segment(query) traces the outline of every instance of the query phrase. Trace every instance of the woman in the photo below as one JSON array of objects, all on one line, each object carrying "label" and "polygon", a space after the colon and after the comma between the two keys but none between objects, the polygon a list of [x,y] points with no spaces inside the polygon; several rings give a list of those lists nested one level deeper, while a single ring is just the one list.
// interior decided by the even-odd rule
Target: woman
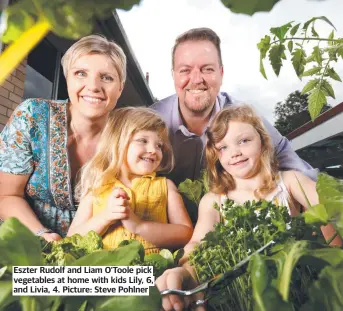
[{"label": "woman", "polygon": [[16,217],[33,232],[49,241],[59,239],[66,234],[77,208],[77,204],[74,194],[74,188],[78,171],[94,153],[100,135],[110,113],[116,105],[123,89],[126,77],[126,58],[121,48],[116,44],[99,35],[91,35],[81,39],[70,47],[62,59],[62,65],[68,88],[69,99],[64,101],[56,101],[40,99],[29,99],[23,102],[14,112],[0,136],[0,218],[4,220],[10,217]]}]

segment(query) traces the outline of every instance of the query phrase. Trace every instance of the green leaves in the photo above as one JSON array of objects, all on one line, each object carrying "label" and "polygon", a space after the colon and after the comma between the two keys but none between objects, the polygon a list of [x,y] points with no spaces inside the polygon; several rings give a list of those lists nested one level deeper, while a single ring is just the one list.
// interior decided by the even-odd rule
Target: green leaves
[{"label": "green leaves", "polygon": [[98,311],[109,311],[107,310],[124,311],[133,310],[137,311],[160,310],[161,304],[161,296],[156,286],[152,286],[149,290],[149,296],[118,296],[100,297],[102,299],[96,298],[89,300],[94,303],[95,310]]},{"label": "green leaves", "polygon": [[283,26],[270,28],[270,32],[273,34],[281,41],[285,38],[285,36],[290,28],[292,27],[292,23],[294,22],[290,22],[284,25]]},{"label": "green leaves", "polygon": [[40,19],[48,21],[54,33],[60,36],[72,39],[77,39],[83,36],[90,34],[93,28],[94,18],[104,18],[111,15],[111,12],[115,9],[123,9],[127,10],[131,9],[134,5],[139,4],[140,0],[121,1],[119,0],[112,1],[108,0],[100,0],[96,2],[89,0],[62,0],[58,1],[42,0],[22,0],[11,6],[6,10],[8,15],[8,27],[2,40],[6,43],[16,40],[23,32],[31,27]]},{"label": "green leaves", "polygon": [[[278,27],[274,27],[269,30],[273,37],[273,42],[267,35],[261,40],[257,46],[260,51],[260,71],[264,78],[267,78],[263,62],[263,60],[268,52],[269,60],[276,75],[278,76],[282,67],[283,61],[287,59],[286,55],[287,51],[291,54],[291,61],[297,76],[301,79],[304,77],[317,77],[320,79],[312,79],[307,83],[302,91],[302,94],[309,93],[308,102],[308,107],[312,120],[317,117],[327,101],[326,97],[330,96],[335,99],[335,94],[330,82],[326,78],[330,78],[337,81],[341,81],[341,78],[333,68],[332,62],[337,62],[338,57],[343,57],[343,39],[334,39],[334,31],[331,32],[327,39],[321,37],[315,28],[315,22],[319,21],[323,21],[335,29],[331,21],[324,16],[321,16],[312,18],[303,24],[298,23],[293,26],[293,21]],[[307,57],[305,50],[307,50],[306,45],[310,41],[319,43],[313,47],[311,54]],[[315,62],[318,64],[310,68],[306,68],[310,62]],[[307,31],[310,26],[312,31]],[[300,34],[296,35],[300,30]],[[286,43],[288,49],[285,48]]]},{"label": "green leaves", "polygon": [[302,75],[304,71],[306,63],[306,55],[305,51],[301,48],[296,48],[292,54],[292,63],[298,77],[301,78]]},{"label": "green leaves", "polygon": [[321,20],[327,23],[333,28],[336,30],[335,26],[334,26],[328,18],[324,16],[320,16],[318,17],[314,17],[309,20],[304,24],[303,29],[306,30],[307,30],[307,29],[309,25],[317,20]]},{"label": "green leaves", "polygon": [[111,265],[126,266],[130,265],[133,260],[139,256],[139,252],[141,245],[138,241],[134,241],[127,245],[111,250],[102,250],[94,252],[79,259],[73,262],[72,265],[79,266],[102,266]]},{"label": "green leaves", "polygon": [[271,63],[272,67],[274,71],[277,76],[279,75],[282,64],[282,59],[286,59],[285,53],[285,47],[282,43],[272,46],[269,52],[269,59]]},{"label": "green leaves", "polygon": [[326,225],[328,221],[328,215],[326,211],[325,206],[321,204],[316,204],[318,205],[311,206],[303,213],[306,223],[311,224],[317,224]]},{"label": "green leaves", "polygon": [[322,53],[319,47],[317,46],[316,45],[313,49],[313,50],[312,54],[315,61],[320,65],[321,65],[323,60],[322,56]]},{"label": "green leaves", "polygon": [[266,80],[267,78],[263,63],[263,59],[265,58],[268,51],[270,47],[270,36],[268,36],[266,35],[265,37],[261,39],[260,43],[257,44],[257,46],[260,51],[260,71]]},{"label": "green leaves", "polygon": [[318,79],[312,79],[314,80],[310,80],[304,87],[301,93],[304,94],[309,92],[315,88],[318,84],[320,80]]},{"label": "green leaves", "polygon": [[342,81],[340,77],[333,68],[328,68],[327,72],[328,76],[329,76],[333,79],[337,81],[343,82]]},{"label": "green leaves", "polygon": [[221,0],[223,4],[233,12],[236,13],[241,13],[249,15],[252,15],[257,12],[266,11],[270,11],[273,7],[279,0],[260,0],[250,1],[230,0]]},{"label": "green leaves", "polygon": [[9,270],[11,270],[12,266],[38,266],[43,265],[43,261],[40,254],[41,250],[39,239],[27,228],[22,224],[15,218],[11,218],[6,221],[0,226],[0,249],[3,250],[0,259],[0,266],[4,266],[7,265]]},{"label": "green leaves", "polygon": [[187,179],[179,184],[178,189],[181,193],[182,193],[190,200],[198,205],[203,195],[209,191],[209,187],[207,175],[205,170],[204,169],[201,173],[201,177],[197,180],[193,181],[191,179]]},{"label": "green leaves", "polygon": [[331,85],[327,80],[323,79],[322,82],[322,86],[326,92],[329,96],[335,99],[335,96],[334,91]]},{"label": "green leaves", "polygon": [[254,304],[254,311],[274,311],[276,306],[279,311],[293,311],[293,307],[289,302],[285,302],[282,298],[280,294],[272,283],[266,262],[262,255],[254,255],[249,264],[249,273],[250,273],[253,292]]},{"label": "green leaves", "polygon": [[319,174],[317,183],[316,187],[319,198],[319,202],[325,206],[330,221],[341,236],[343,236],[343,215],[342,211],[343,197],[343,181],[334,178],[326,174]]},{"label": "green leaves", "polygon": [[302,77],[307,76],[311,76],[316,74],[320,72],[322,68],[323,67],[313,67],[302,74]]},{"label": "green leaves", "polygon": [[[343,292],[343,264],[341,263],[338,267],[326,266],[321,272],[317,281],[314,282],[309,291],[309,297],[310,301],[306,307],[308,308],[304,310],[318,311],[327,310],[335,311],[339,311],[342,309],[343,301],[342,290]],[[327,296],[324,300],[323,298],[323,289],[325,293],[328,293]]]},{"label": "green leaves", "polygon": [[314,120],[320,113],[320,112],[325,104],[326,104],[326,95],[322,87],[320,86],[316,88],[310,93],[310,94],[308,98],[309,106],[309,112],[312,120]]},{"label": "green leaves", "polygon": [[294,36],[298,30],[300,25],[302,24],[299,23],[294,26],[292,28],[290,32],[291,36]]}]

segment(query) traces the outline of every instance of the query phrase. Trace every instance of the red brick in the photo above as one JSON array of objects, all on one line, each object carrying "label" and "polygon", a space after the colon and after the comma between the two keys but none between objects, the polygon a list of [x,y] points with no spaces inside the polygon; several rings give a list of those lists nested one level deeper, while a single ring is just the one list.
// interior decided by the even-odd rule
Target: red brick
[{"label": "red brick", "polygon": [[12,106],[13,102],[10,100],[1,96],[0,97],[0,105],[4,106],[8,108],[13,109]]},{"label": "red brick", "polygon": [[22,64],[21,64],[17,67],[17,71],[18,70],[24,74],[26,73],[26,66]]},{"label": "red brick", "polygon": [[16,71],[17,73],[16,69],[12,71],[11,74],[12,76],[16,76]]},{"label": "red brick", "polygon": [[9,91],[3,87],[1,85],[0,87],[0,95],[6,98],[10,97],[9,96]]},{"label": "red brick", "polygon": [[7,110],[9,110],[5,107],[0,105],[0,114],[2,115],[6,115],[7,114]]},{"label": "red brick", "polygon": [[13,102],[12,101],[11,109],[15,110],[18,106],[18,104]]},{"label": "red brick", "polygon": [[7,122],[9,118],[2,115],[0,115],[0,124],[4,124],[4,126]]},{"label": "red brick", "polygon": [[10,82],[6,80],[1,84],[3,85],[0,85],[11,92],[15,91],[14,90],[14,85]]},{"label": "red brick", "polygon": [[22,99],[23,98],[13,93],[10,93],[9,99],[18,104],[21,103]]},{"label": "red brick", "polygon": [[25,74],[23,73],[18,70],[16,72],[16,77],[20,79],[20,80],[24,82],[25,80]]},{"label": "red brick", "polygon": [[12,109],[7,109],[7,116],[10,117],[12,115],[13,111]]},{"label": "red brick", "polygon": [[19,95],[17,96],[23,97],[24,93],[24,90],[20,88],[16,87],[15,86],[14,93],[14,94]]},{"label": "red brick", "polygon": [[16,86],[23,89],[24,87],[24,82],[13,76],[11,76],[11,82]]}]

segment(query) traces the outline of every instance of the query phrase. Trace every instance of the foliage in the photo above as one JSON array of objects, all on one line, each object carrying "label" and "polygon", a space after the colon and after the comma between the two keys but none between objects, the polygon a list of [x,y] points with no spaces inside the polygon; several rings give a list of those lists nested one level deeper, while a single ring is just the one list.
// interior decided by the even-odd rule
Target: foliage
[{"label": "foliage", "polygon": [[[298,239],[312,237],[313,228],[305,225],[303,217],[297,217],[291,218],[286,207],[277,206],[270,202],[264,201],[252,202],[248,201],[242,205],[235,204],[232,200],[226,200],[221,207],[222,220],[219,224],[215,225],[214,231],[207,233],[203,240],[194,250],[190,256],[190,262],[194,267],[197,275],[200,281],[205,281],[210,279],[214,276],[229,270],[241,261],[264,245],[271,241],[275,241],[277,245],[273,250],[278,250],[282,244],[292,237]],[[252,307],[252,302],[251,283],[249,275],[245,274],[234,281],[226,288],[218,300],[218,297],[210,299],[210,303],[212,307],[220,307],[226,310],[250,310]],[[219,209],[219,205],[215,205],[215,209]]]},{"label": "foliage", "polygon": [[182,252],[181,250],[173,254],[167,250],[161,250],[160,254],[144,255],[144,248],[137,240],[123,241],[118,248],[111,250],[103,250],[101,238],[94,232],[90,232],[84,237],[77,235],[53,242],[46,243],[38,238],[15,218],[9,218],[0,227],[0,310],[8,311],[19,310],[39,311],[66,310],[92,310],[97,311],[104,310],[142,310],[158,310],[162,302],[157,287],[150,287],[150,296],[98,296],[94,297],[70,296],[53,297],[49,296],[35,296],[31,297],[21,296],[12,296],[12,266],[39,266],[60,264],[78,266],[109,266],[152,265],[154,269],[154,277],[158,276],[167,269],[177,265]]},{"label": "foliage", "polygon": [[67,265],[72,262],[79,258],[92,253],[103,248],[102,240],[101,236],[100,236],[93,231],[89,231],[84,237],[78,234],[68,237],[58,241],[54,241],[43,246],[42,253],[44,260],[46,264],[55,265]]},{"label": "foliage", "polygon": [[4,52],[0,57],[0,68],[2,69],[0,75],[0,85],[4,80],[39,41],[50,31],[62,37],[73,39],[77,39],[91,33],[95,19],[100,19],[108,17],[114,9],[119,9],[130,10],[134,5],[139,4],[140,0],[100,0],[96,1],[90,0],[61,0],[57,1],[45,0],[19,0],[7,8],[5,12],[7,19],[7,27],[1,39],[4,43],[9,43],[13,42]]},{"label": "foliage", "polygon": [[209,191],[209,187],[206,170],[203,170],[199,179],[192,181],[192,180],[187,178],[187,179],[179,184],[178,189],[181,193],[182,193],[190,200],[198,205],[203,195]]},{"label": "foliage", "polygon": [[228,0],[221,0],[223,4],[233,12],[236,13],[244,13],[242,14],[252,15],[257,12],[266,11],[270,11],[276,3],[280,1],[281,0],[262,0],[250,1]]},{"label": "foliage", "polygon": [[[284,136],[291,132],[297,128],[310,121],[311,119],[310,115],[307,109],[307,104],[308,94],[302,94],[298,91],[296,91],[290,94],[289,94],[286,100],[282,102],[278,102],[275,107],[275,111],[274,112],[276,120],[274,125],[283,136]],[[323,112],[331,108],[331,105],[324,105],[321,112]]]},{"label": "foliage", "polygon": [[[327,97],[335,98],[335,94],[330,82],[331,80],[341,81],[341,78],[334,69],[335,64],[339,58],[343,58],[343,38],[335,38],[334,25],[324,16],[312,18],[303,24],[299,23],[290,22],[279,27],[274,27],[270,29],[271,35],[267,35],[259,42],[257,46],[260,51],[260,72],[267,79],[263,62],[268,53],[269,60],[276,75],[278,76],[283,65],[283,61],[287,59],[287,54],[291,54],[291,61],[297,76],[301,79],[308,76],[314,77],[303,87],[302,94],[308,94],[308,106],[310,115],[312,120],[318,116],[327,102]],[[316,21],[323,21],[330,25],[333,29],[327,38],[319,36],[315,28]],[[312,41],[318,43],[313,48],[311,53],[304,48],[309,48],[308,42]]]},{"label": "foliage", "polygon": [[[325,174],[318,174],[317,190],[319,197],[319,204],[308,207],[306,212],[296,217],[290,217],[286,208],[278,206],[266,201],[247,202],[241,206],[228,200],[221,205],[222,215],[220,223],[215,226],[213,231],[208,233],[190,255],[190,262],[194,267],[200,281],[208,280],[221,273],[230,271],[239,262],[246,259],[249,255],[271,240],[276,242],[275,246],[269,251],[261,255],[254,255],[250,261],[248,272],[236,278],[216,296],[207,296],[210,310],[261,310],[265,311],[284,310],[321,310],[325,311],[341,309],[343,298],[342,290],[343,286],[343,249],[328,246],[320,232],[320,225],[332,224],[341,236],[343,232],[343,214],[341,209],[343,198],[343,182]],[[217,204],[214,208],[219,209]]]}]

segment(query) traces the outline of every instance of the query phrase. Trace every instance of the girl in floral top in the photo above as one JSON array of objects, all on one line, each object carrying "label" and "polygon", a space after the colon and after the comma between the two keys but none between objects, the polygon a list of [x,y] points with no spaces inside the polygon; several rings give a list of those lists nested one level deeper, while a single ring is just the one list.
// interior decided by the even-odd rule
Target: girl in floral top
[{"label": "girl in floral top", "polygon": [[83,38],[71,46],[62,59],[62,64],[68,88],[69,99],[64,101],[56,101],[41,99],[28,99],[17,107],[1,134],[0,139],[0,218],[4,220],[10,217],[16,217],[33,232],[49,241],[59,239],[66,234],[77,208],[77,203],[74,198],[73,193],[77,173],[82,165],[93,156],[100,135],[107,121],[109,114],[114,108],[123,89],[126,77],[126,58],[121,48],[116,44],[99,35],[92,35]]}]

